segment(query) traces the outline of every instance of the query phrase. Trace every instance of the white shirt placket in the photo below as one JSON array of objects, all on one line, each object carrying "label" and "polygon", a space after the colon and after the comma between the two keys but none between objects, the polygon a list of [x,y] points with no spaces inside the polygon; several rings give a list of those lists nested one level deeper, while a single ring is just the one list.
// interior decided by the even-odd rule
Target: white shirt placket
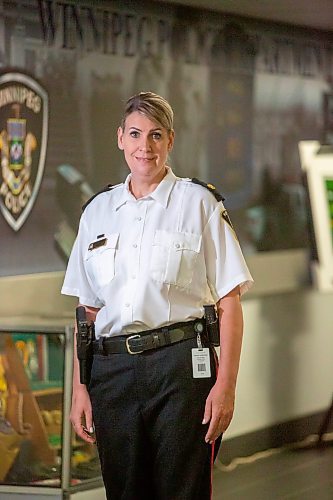
[{"label": "white shirt placket", "polygon": [[128,236],[128,242],[129,246],[128,250],[127,269],[127,282],[124,289],[124,297],[121,317],[123,326],[134,322],[133,312],[135,308],[135,299],[137,292],[139,282],[140,270],[140,263],[142,256],[142,241],[147,211],[147,203],[143,200],[135,203],[131,204],[133,215],[130,228],[124,228]]}]

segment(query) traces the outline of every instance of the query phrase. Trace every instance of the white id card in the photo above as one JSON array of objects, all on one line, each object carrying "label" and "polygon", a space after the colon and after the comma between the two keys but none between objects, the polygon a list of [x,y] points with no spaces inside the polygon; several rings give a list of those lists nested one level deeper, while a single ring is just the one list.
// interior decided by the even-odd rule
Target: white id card
[{"label": "white id card", "polygon": [[192,358],[193,378],[207,378],[211,377],[210,360],[210,355],[209,348],[192,348]]}]

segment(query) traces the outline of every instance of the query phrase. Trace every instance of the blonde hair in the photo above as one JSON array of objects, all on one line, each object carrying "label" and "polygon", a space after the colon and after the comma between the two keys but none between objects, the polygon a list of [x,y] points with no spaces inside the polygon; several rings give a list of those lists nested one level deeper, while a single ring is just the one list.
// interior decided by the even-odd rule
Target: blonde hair
[{"label": "blonde hair", "polygon": [[157,122],[161,126],[169,132],[173,130],[173,112],[172,108],[166,99],[152,92],[141,92],[129,98],[126,104],[123,116],[121,122],[121,127],[124,131],[126,119],[131,113],[137,111],[143,114],[153,121]]}]

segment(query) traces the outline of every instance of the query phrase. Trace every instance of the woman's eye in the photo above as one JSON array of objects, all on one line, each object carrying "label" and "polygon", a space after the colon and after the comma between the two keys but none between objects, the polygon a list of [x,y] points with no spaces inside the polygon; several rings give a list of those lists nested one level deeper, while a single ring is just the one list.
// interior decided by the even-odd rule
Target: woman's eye
[{"label": "woman's eye", "polygon": [[131,131],[130,134],[131,137],[136,138],[140,135],[139,134],[137,131]]},{"label": "woman's eye", "polygon": [[154,140],[158,140],[161,139],[161,133],[157,132],[153,133],[153,138]]}]

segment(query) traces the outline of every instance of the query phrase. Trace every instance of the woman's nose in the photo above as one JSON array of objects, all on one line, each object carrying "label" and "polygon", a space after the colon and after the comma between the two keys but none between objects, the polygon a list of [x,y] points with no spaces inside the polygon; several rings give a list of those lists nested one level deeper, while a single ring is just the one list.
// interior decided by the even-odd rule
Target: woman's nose
[{"label": "woman's nose", "polygon": [[151,145],[150,138],[148,137],[142,137],[140,143],[140,150],[149,150],[151,149]]}]

